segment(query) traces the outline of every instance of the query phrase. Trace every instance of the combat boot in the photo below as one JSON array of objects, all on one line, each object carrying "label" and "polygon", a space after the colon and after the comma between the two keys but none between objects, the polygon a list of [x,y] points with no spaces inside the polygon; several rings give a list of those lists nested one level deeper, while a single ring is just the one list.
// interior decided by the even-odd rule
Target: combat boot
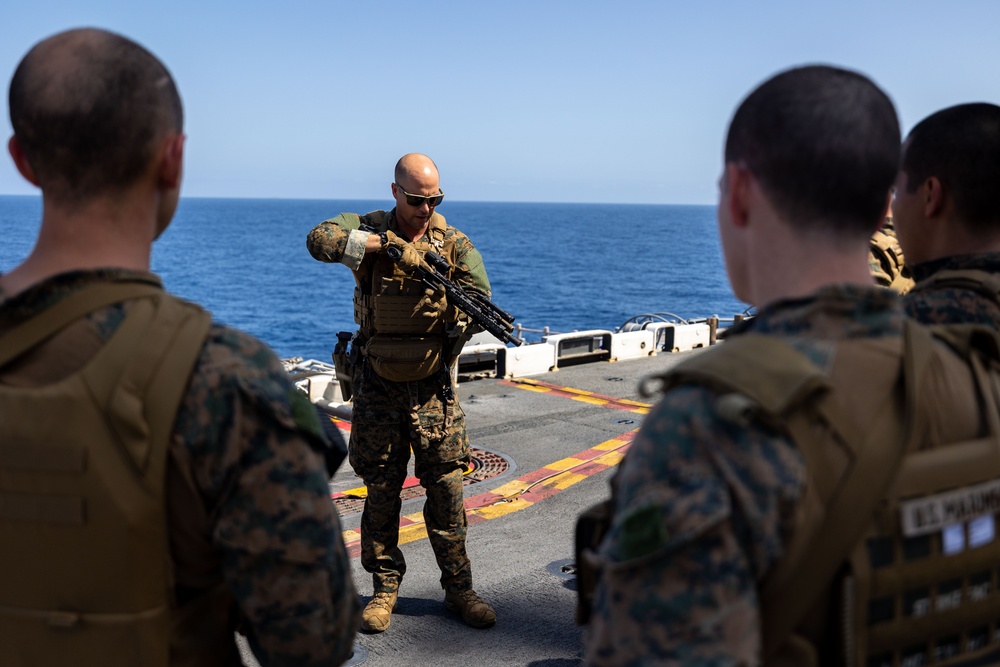
[{"label": "combat boot", "polygon": [[487,628],[493,626],[496,622],[496,614],[492,607],[473,591],[469,590],[446,593],[445,604],[447,609],[458,612],[465,623],[473,628]]},{"label": "combat boot", "polygon": [[362,613],[362,620],[361,629],[370,633],[384,632],[389,626],[391,619],[391,614],[396,604],[398,593],[394,592],[376,592],[372,598],[365,607]]}]

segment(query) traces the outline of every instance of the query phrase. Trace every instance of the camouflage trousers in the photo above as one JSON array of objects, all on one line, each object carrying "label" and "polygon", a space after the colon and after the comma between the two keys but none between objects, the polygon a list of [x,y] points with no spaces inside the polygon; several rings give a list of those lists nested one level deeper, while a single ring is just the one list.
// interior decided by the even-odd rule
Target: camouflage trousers
[{"label": "camouflage trousers", "polygon": [[361,559],[363,567],[373,575],[374,591],[396,591],[406,570],[405,558],[398,545],[402,490],[411,450],[414,456],[415,474],[426,491],[423,515],[429,540],[441,573],[441,586],[449,592],[472,588],[471,566],[466,550],[467,523],[463,499],[463,474],[470,462],[470,451],[463,413],[456,400],[452,406],[452,422],[446,427],[447,406],[441,400],[441,382],[437,375],[415,382],[392,382],[377,376],[365,362],[356,380],[349,452],[349,463],[367,485],[367,495],[361,521]]}]

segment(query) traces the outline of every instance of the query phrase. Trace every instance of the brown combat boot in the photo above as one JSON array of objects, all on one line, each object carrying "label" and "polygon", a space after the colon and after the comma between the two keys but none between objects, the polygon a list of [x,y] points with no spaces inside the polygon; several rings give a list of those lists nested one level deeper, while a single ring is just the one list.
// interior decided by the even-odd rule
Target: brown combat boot
[{"label": "brown combat boot", "polygon": [[473,591],[471,590],[446,593],[445,604],[447,609],[458,612],[466,624],[475,628],[487,628],[493,626],[496,622],[496,614],[492,607]]},{"label": "brown combat boot", "polygon": [[362,613],[362,630],[371,633],[377,633],[385,631],[389,626],[391,619],[391,614],[396,604],[398,592],[376,592],[372,598],[365,607]]}]

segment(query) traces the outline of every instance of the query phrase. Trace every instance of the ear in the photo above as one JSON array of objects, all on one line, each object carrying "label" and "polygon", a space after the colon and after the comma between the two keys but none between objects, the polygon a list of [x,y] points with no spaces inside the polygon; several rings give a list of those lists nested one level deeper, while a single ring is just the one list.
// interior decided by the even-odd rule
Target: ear
[{"label": "ear", "polygon": [[159,184],[166,189],[178,189],[182,180],[184,147],[186,136],[181,133],[166,137],[162,142],[160,151]]},{"label": "ear", "polygon": [[724,188],[723,203],[727,208],[732,225],[739,228],[747,226],[749,219],[749,208],[750,188],[752,184],[752,175],[746,168],[734,163],[728,163],[725,168],[725,176],[728,186]]},{"label": "ear", "polygon": [[922,186],[924,197],[924,215],[928,218],[933,218],[940,214],[943,210],[945,197],[942,184],[938,178],[934,176],[930,176],[925,181]]},{"label": "ear", "polygon": [[29,163],[19,142],[16,136],[11,136],[8,143],[8,149],[14,163],[19,173],[29,182],[36,187],[40,187],[38,177]]},{"label": "ear", "polygon": [[391,182],[391,192],[393,199],[396,199],[397,195],[397,186],[395,182]]}]

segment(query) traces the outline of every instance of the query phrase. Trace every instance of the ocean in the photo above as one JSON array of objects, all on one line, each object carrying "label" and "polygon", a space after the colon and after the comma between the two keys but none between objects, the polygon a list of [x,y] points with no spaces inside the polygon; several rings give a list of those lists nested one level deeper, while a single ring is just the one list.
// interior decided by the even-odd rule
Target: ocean
[{"label": "ocean", "polygon": [[[683,318],[731,317],[747,308],[732,295],[723,266],[713,206],[462,202],[446,200],[437,211],[468,235],[483,255],[497,305],[512,313],[525,328],[561,332],[590,329],[614,329],[634,315],[667,312]],[[338,330],[354,330],[352,303],[353,278],[346,266],[316,262],[304,247],[307,234],[314,225],[345,211],[362,212],[391,207],[392,201],[183,198],[172,225],[154,246],[151,266],[171,292],[206,306],[218,320],[250,332],[269,344],[281,358],[298,356],[329,361]],[[41,208],[39,196],[0,196],[0,272],[7,272],[29,253],[38,230]],[[540,334],[528,333],[527,340],[537,340]]]}]

